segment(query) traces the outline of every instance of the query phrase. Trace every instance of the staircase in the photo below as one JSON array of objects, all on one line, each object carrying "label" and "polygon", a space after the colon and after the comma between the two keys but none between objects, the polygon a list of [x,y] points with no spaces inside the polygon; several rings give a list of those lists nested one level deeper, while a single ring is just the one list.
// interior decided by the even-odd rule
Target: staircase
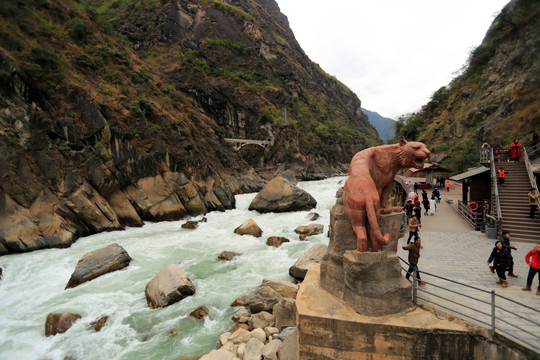
[{"label": "staircase", "polygon": [[533,221],[529,219],[529,201],[527,195],[531,186],[524,162],[496,162],[495,165],[497,170],[502,166],[506,173],[505,182],[505,186],[498,186],[502,220],[502,230],[509,231],[511,235],[511,240],[536,243],[540,241],[540,215],[537,208],[536,216],[539,220]]}]

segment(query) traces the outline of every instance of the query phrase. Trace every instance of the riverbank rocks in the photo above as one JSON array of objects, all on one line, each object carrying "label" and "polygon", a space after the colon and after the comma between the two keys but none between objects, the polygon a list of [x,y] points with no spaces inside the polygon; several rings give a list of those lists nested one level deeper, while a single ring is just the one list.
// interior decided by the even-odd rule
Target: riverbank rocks
[{"label": "riverbank rocks", "polygon": [[218,256],[218,258],[223,260],[230,261],[234,259],[234,257],[238,256],[239,254],[235,252],[229,251],[222,251]]},{"label": "riverbank rocks", "polygon": [[262,286],[268,286],[277,292],[285,298],[297,299],[296,298],[299,288],[299,286],[288,281],[280,279],[275,279],[265,278],[262,282]]},{"label": "riverbank rocks", "polygon": [[281,295],[270,287],[268,286],[261,286],[252,292],[247,294],[243,294],[232,303],[231,306],[243,306],[248,307],[252,314],[254,314],[263,311],[272,311],[273,306],[278,302],[281,297]]},{"label": "riverbank rocks", "polygon": [[185,271],[177,265],[169,265],[164,268],[155,276],[150,281],[147,285],[145,290],[145,294],[148,306],[153,309],[168,306],[181,300],[188,296],[195,294],[195,288]]},{"label": "riverbank rocks", "polygon": [[296,261],[294,265],[289,268],[289,274],[297,280],[299,281],[303,281],[309,267],[313,263],[320,263],[327,252],[327,245],[319,244],[314,246],[307,251]]},{"label": "riverbank rocks", "polygon": [[241,225],[234,230],[234,233],[241,235],[251,235],[258,238],[261,237],[263,232],[253,219],[248,219]]},{"label": "riverbank rocks", "polygon": [[[253,314],[247,309],[243,308],[238,310],[232,318],[233,321],[238,322],[231,331],[223,333],[219,338],[220,348],[209,353],[200,358],[200,360],[228,359],[251,360],[291,360],[296,359],[296,313],[291,309],[295,309],[295,300],[284,296],[290,296],[296,297],[298,285],[280,279],[264,279],[262,286],[253,292],[239,297],[241,303],[248,303],[253,294],[265,287],[275,292],[279,301],[269,311],[261,311]],[[276,324],[284,324],[284,330],[280,332]],[[284,295],[280,295],[269,286],[278,289]],[[231,306],[241,306],[235,304]]]},{"label": "riverbank rocks", "polygon": [[307,236],[322,234],[324,229],[324,225],[316,223],[317,224],[312,224],[298,227],[293,231],[299,235],[300,240],[305,240]]},{"label": "riverbank rocks", "polygon": [[266,244],[270,246],[278,247],[282,245],[283,243],[290,242],[290,240],[284,237],[274,236],[272,236],[267,239]]},{"label": "riverbank rocks", "polygon": [[64,333],[72,326],[74,322],[81,318],[81,315],[68,312],[63,313],[49,313],[46,319],[45,330],[45,337],[53,336],[57,334]]},{"label": "riverbank rocks", "polygon": [[115,243],[103,248],[85,254],[78,262],[75,269],[70,278],[65,288],[66,289],[75,287],[85,282],[89,281],[107,273],[115,271],[127,267],[132,259],[124,249],[119,245]]},{"label": "riverbank rocks", "polygon": [[288,180],[280,176],[277,176],[270,181],[256,196],[252,201],[249,207],[249,210],[255,210],[261,213],[274,212],[283,212],[309,210],[315,207],[317,204],[316,200],[307,192],[293,184]]}]

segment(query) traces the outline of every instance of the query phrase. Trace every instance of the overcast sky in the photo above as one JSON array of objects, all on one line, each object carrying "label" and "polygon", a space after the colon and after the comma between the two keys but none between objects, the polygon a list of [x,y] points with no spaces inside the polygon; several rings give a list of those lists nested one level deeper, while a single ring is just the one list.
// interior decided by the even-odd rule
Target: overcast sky
[{"label": "overcast sky", "polygon": [[396,119],[401,115],[417,111],[428,102],[434,92],[449,82],[465,64],[471,50],[479,45],[497,13],[510,1],[508,0],[296,0],[276,0],[283,14],[288,17],[290,26],[297,40],[310,59],[320,65],[322,69],[348,86],[362,100],[362,107],[388,117]]}]

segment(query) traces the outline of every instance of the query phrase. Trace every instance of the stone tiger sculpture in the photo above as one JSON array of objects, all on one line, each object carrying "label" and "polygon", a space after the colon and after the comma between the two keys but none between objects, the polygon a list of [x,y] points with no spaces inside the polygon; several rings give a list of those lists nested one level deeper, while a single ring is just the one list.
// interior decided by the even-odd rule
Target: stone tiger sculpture
[{"label": "stone tiger sculpture", "polygon": [[357,252],[368,252],[368,243],[367,234],[369,233],[371,241],[371,251],[379,251],[379,247],[388,244],[389,234],[383,236],[378,224],[380,214],[402,211],[401,207],[389,207],[389,198],[394,178],[400,169],[413,167],[417,169],[423,169],[424,160],[430,157],[430,153],[425,144],[418,142],[410,142],[400,139],[397,144],[379,146],[366,149],[354,155],[349,168],[349,176],[345,184],[343,194],[343,201],[346,215],[352,226],[357,238]]}]

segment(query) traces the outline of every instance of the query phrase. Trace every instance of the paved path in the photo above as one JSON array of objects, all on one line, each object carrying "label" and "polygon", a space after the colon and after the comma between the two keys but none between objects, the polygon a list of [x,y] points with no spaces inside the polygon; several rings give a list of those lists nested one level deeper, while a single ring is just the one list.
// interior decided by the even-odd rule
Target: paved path
[{"label": "paved path", "polygon": [[[419,291],[419,296],[431,299],[439,304],[461,312],[485,323],[491,324],[490,316],[491,310],[490,301],[491,297],[490,293],[474,290],[461,285],[469,285],[489,292],[493,290],[497,294],[526,305],[530,308],[517,305],[496,295],[496,305],[540,323],[540,313],[531,309],[540,310],[540,295],[535,295],[539,277],[535,277],[531,292],[522,291],[529,268],[524,259],[525,254],[534,246],[529,243],[512,242],[518,249],[512,252],[515,264],[514,271],[518,278],[509,277],[509,284],[506,289],[495,283],[498,278],[495,274],[491,273],[486,263],[496,240],[486,238],[485,234],[474,230],[457,212],[457,202],[461,197],[459,188],[455,187],[449,192],[441,191],[442,201],[437,206],[437,210],[435,216],[422,216],[422,227],[419,233],[424,246],[419,263],[420,270],[456,281],[458,284],[448,282],[426,274],[422,277],[428,284],[423,289],[427,292]],[[523,339],[532,344],[540,355],[540,326],[518,318],[497,308],[495,315],[503,320],[497,320],[496,326],[510,335],[516,341]],[[482,315],[447,301],[449,299],[480,310],[488,315]],[[445,288],[451,289],[459,293],[482,299],[486,304],[475,301],[459,295],[448,292]],[[407,261],[407,253],[398,246],[398,255]],[[509,324],[516,325],[534,334],[529,335]],[[400,244],[405,244],[408,235],[400,240]],[[453,200],[451,204],[444,200]],[[435,297],[440,295],[442,299]]]}]

